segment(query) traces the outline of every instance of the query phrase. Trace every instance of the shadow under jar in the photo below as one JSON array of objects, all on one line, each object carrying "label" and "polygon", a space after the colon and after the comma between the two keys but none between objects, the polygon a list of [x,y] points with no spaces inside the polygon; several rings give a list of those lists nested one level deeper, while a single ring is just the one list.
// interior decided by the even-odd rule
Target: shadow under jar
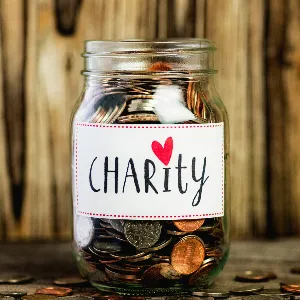
[{"label": "shadow under jar", "polygon": [[84,76],[85,80],[83,91],[75,107],[72,120],[72,163],[74,222],[74,233],[73,250],[80,272],[99,290],[129,295],[179,294],[209,286],[222,269],[227,259],[229,251],[229,130],[226,110],[215,89],[213,57],[216,48],[211,41],[202,39],[151,41],[130,40],[124,41],[86,41],[83,55],[85,62]]}]

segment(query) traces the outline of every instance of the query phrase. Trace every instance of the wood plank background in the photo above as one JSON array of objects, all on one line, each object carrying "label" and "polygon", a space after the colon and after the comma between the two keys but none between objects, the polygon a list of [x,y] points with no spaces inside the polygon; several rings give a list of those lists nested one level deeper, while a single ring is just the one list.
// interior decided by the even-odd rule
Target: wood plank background
[{"label": "wood plank background", "polygon": [[33,1],[17,0],[0,0],[0,239],[64,239],[69,237],[71,220],[69,126],[71,110],[81,90],[83,79],[80,74],[83,64],[80,54],[83,50],[83,39],[159,38],[176,37],[207,37],[217,43],[216,65],[219,72],[216,78],[217,88],[229,112],[231,132],[232,194],[232,233],[234,238],[248,238],[254,236],[264,236],[291,235],[300,233],[300,64],[300,0],[37,0]]}]

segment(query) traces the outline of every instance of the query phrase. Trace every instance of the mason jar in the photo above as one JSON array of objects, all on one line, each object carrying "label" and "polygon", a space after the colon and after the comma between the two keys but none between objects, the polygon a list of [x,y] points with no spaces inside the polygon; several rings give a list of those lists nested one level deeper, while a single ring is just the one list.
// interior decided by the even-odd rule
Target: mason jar
[{"label": "mason jar", "polygon": [[99,290],[129,295],[181,294],[209,286],[223,268],[229,254],[229,128],[226,110],[216,90],[214,82],[214,56],[215,46],[211,41],[203,39],[152,41],[133,40],[117,41],[86,41],[84,54],[84,88],[73,112],[72,123],[72,185],[74,216],[74,229],[73,250],[79,270]]}]

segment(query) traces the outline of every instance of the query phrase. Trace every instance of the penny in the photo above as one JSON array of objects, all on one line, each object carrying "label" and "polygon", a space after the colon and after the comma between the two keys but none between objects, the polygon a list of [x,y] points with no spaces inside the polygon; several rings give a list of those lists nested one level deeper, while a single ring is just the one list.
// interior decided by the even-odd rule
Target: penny
[{"label": "penny", "polygon": [[184,232],[190,232],[194,231],[198,229],[204,224],[205,220],[206,219],[201,219],[197,220],[179,220],[173,221],[173,224],[180,230]]},{"label": "penny", "polygon": [[30,275],[14,274],[12,275],[1,275],[0,278],[0,283],[13,284],[19,284],[28,283],[32,281],[33,281],[33,279]]},{"label": "penny", "polygon": [[254,294],[263,290],[264,288],[263,286],[247,285],[243,286],[241,286],[237,288],[231,289],[230,292],[231,293],[235,295],[242,295],[247,296],[245,295],[250,295]]},{"label": "penny", "polygon": [[31,294],[33,295],[28,295],[22,296],[21,300],[50,300],[57,299],[57,297],[53,295],[37,294]]},{"label": "penny", "polygon": [[177,272],[181,274],[188,275],[196,271],[201,265],[204,259],[205,255],[205,247],[203,242],[198,236],[189,235],[182,238],[173,248],[171,254],[171,263],[173,267]]},{"label": "penny", "polygon": [[161,231],[161,226],[160,222],[156,221],[130,221],[126,220],[124,226],[124,232],[127,239],[129,243],[131,243],[134,247],[139,248],[149,248],[156,244],[158,241],[160,237]]},{"label": "penny", "polygon": [[37,289],[35,293],[38,294],[52,295],[59,296],[67,296],[71,294],[72,293],[72,289],[68,288],[58,287],[47,287],[45,288]]},{"label": "penny", "polygon": [[181,278],[183,276],[177,272],[170,264],[164,264],[161,266],[160,273],[164,278],[171,280],[177,280]]},{"label": "penny", "polygon": [[291,268],[290,272],[296,274],[300,274],[300,266],[295,267]]},{"label": "penny", "polygon": [[158,287],[164,284],[163,283],[164,278],[160,272],[163,266],[166,266],[170,264],[166,263],[159,263],[161,264],[157,264],[150,267],[143,273],[141,280],[142,284],[147,287]]},{"label": "penny", "polygon": [[78,276],[69,276],[71,277],[66,277],[58,278],[54,280],[54,284],[58,285],[59,286],[78,286],[86,284],[88,281],[88,280],[82,277]]},{"label": "penny", "polygon": [[292,293],[296,294],[300,293],[300,283],[296,283],[292,282],[293,283],[287,282],[289,283],[280,283],[280,286],[281,290],[288,292],[292,292]]},{"label": "penny", "polygon": [[172,69],[171,65],[165,62],[156,62],[155,64],[154,62],[148,70],[149,71],[151,72],[156,71],[170,71]]},{"label": "penny", "polygon": [[75,220],[74,229],[74,234],[75,240],[80,247],[83,248],[87,247],[91,242],[93,238],[94,232],[94,227],[93,222],[91,218],[79,215],[77,215]]},{"label": "penny", "polygon": [[270,272],[266,272],[259,270],[249,270],[247,271],[246,271],[237,275],[236,275],[235,279],[236,281],[245,282],[264,282],[274,277],[274,274]]},{"label": "penny", "polygon": [[1,291],[0,294],[0,296],[7,296],[19,298],[20,297],[27,295],[27,292],[23,291]]}]

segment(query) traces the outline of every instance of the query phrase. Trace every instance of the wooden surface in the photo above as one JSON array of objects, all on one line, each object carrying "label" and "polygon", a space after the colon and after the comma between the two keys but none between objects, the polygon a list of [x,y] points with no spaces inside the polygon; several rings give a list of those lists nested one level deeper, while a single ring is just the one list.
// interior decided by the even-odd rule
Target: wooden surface
[{"label": "wooden surface", "polygon": [[[233,280],[237,273],[249,270],[255,270],[272,271],[277,275],[278,279],[258,284],[262,285],[266,288],[279,288],[279,282],[290,279],[296,282],[300,282],[300,275],[290,273],[291,268],[299,265],[300,257],[300,239],[288,239],[273,242],[259,241],[255,242],[251,241],[237,241],[232,243],[231,253],[228,261],[224,269],[212,287],[226,290],[246,285],[246,283],[240,283]],[[34,282],[28,284],[16,285],[0,285],[0,292],[9,290],[24,291],[30,293],[34,293],[37,288],[51,286],[55,278],[77,274],[76,267],[72,259],[70,245],[65,243],[55,244],[5,244],[0,246],[0,278],[2,274],[29,274],[36,278]]]},{"label": "wooden surface", "polygon": [[219,72],[216,78],[217,88],[229,112],[231,132],[232,198],[232,233],[234,237],[300,234],[300,157],[299,153],[300,133],[300,0],[292,0],[127,0],[38,0],[34,1],[12,0],[0,0],[0,239],[64,239],[69,237],[71,220],[69,120],[72,108],[81,90],[83,79],[80,74],[83,64],[80,54],[83,50],[83,39],[157,38],[178,37],[208,37],[217,43],[216,66]]}]

